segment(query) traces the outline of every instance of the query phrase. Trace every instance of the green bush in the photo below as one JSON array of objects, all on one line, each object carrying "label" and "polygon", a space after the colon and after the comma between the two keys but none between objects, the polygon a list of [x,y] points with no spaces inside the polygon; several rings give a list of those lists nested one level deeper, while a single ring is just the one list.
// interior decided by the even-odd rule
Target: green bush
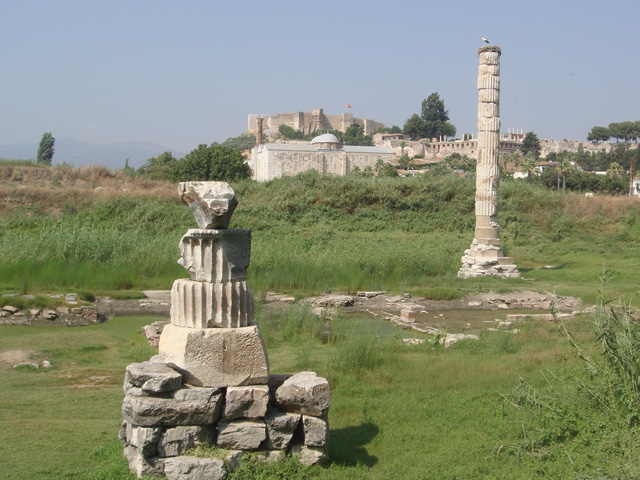
[{"label": "green bush", "polygon": [[244,158],[240,152],[229,147],[213,144],[209,147],[203,144],[196,149],[186,155],[183,159],[175,161],[170,164],[171,171],[170,176],[172,182],[198,181],[222,181],[231,182],[251,177],[251,168],[244,162]]}]

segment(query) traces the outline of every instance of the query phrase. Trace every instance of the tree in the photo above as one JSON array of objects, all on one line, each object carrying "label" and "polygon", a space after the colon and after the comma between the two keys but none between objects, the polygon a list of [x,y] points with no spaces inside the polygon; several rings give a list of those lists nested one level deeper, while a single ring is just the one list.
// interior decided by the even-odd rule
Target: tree
[{"label": "tree", "polygon": [[587,136],[587,140],[594,142],[607,141],[611,138],[611,134],[608,128],[599,126],[594,126],[591,131]]},{"label": "tree", "polygon": [[181,159],[170,164],[170,177],[173,182],[196,181],[235,181],[251,177],[251,169],[244,161],[244,157],[239,151],[223,146],[213,144],[209,146],[202,144]]},{"label": "tree", "polygon": [[521,152],[525,155],[529,152],[533,154],[536,162],[540,156],[541,150],[540,141],[537,136],[534,132],[528,132],[525,136],[523,140],[522,144],[520,148]]},{"label": "tree", "polygon": [[616,162],[611,162],[607,171],[608,175],[611,177],[617,177],[621,176],[624,172],[623,167],[622,169],[621,165]]},{"label": "tree", "polygon": [[43,165],[51,165],[54,153],[54,149],[55,139],[50,132],[46,132],[41,139],[37,153],[37,163]]},{"label": "tree", "polygon": [[236,137],[231,137],[226,139],[222,144],[223,145],[239,151],[249,150],[255,146],[256,142],[256,138],[255,134],[248,133],[244,133]]},{"label": "tree", "polygon": [[453,124],[449,122],[445,122],[442,128],[441,132],[444,137],[455,137],[456,133],[456,128]]},{"label": "tree", "polygon": [[425,121],[418,115],[414,113],[405,123],[403,131],[404,135],[408,136],[410,140],[417,140],[425,137],[425,133],[426,125]]},{"label": "tree", "polygon": [[522,164],[522,168],[525,173],[527,173],[527,183],[531,183],[532,175],[536,170],[536,164],[535,166],[536,159],[534,153],[528,150],[525,155]]},{"label": "tree", "polygon": [[616,142],[619,142],[619,140],[624,138],[625,137],[625,133],[623,130],[622,124],[620,123],[615,123],[615,122],[609,124],[608,129],[611,135],[611,137],[616,138]]},{"label": "tree", "polygon": [[342,143],[346,145],[370,146],[374,146],[373,137],[365,135],[363,126],[356,124],[351,124],[345,131],[342,136]]},{"label": "tree", "polygon": [[397,169],[393,165],[388,163],[384,163],[380,169],[378,171],[378,176],[393,177],[398,176],[398,174]]},{"label": "tree", "polygon": [[637,137],[635,126],[635,123],[631,121],[620,122],[620,129],[622,134],[625,141],[626,142],[630,140],[635,140]]},{"label": "tree", "polygon": [[453,153],[446,157],[444,161],[454,170],[460,170],[464,172],[476,172],[477,160],[461,154],[457,153]]},{"label": "tree", "polygon": [[178,160],[173,156],[172,152],[166,151],[156,157],[152,157],[146,160],[145,164],[138,169],[138,174],[142,175],[146,178],[153,180],[169,180],[171,176],[171,165]]},{"label": "tree", "polygon": [[566,191],[566,184],[567,174],[574,168],[572,162],[573,154],[567,151],[563,153],[558,164],[558,168],[559,174],[562,178],[563,192]]},{"label": "tree", "polygon": [[449,118],[448,112],[445,109],[444,101],[440,99],[439,94],[435,92],[422,102],[421,117],[425,123],[424,137],[431,138],[442,136],[448,137],[455,136],[456,128],[452,124],[448,122]]},{"label": "tree", "polygon": [[[300,140],[304,139],[304,135],[302,132],[298,131],[287,125],[283,124],[279,126],[278,131],[282,134],[285,139]],[[255,138],[254,141],[255,144]]]},{"label": "tree", "polygon": [[402,155],[398,162],[399,167],[405,170],[407,170],[412,167],[411,159],[406,155]]}]

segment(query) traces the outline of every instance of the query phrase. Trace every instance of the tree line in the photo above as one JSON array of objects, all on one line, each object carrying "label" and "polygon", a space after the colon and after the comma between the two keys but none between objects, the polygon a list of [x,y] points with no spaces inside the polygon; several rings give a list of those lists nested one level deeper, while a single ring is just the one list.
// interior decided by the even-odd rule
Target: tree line
[{"label": "tree line", "polygon": [[624,122],[610,123],[608,127],[594,126],[587,136],[587,140],[594,142],[594,143],[605,142],[614,137],[618,143],[621,139],[626,142],[633,140],[636,144],[640,135],[640,121],[626,121]]},{"label": "tree line", "polygon": [[[577,152],[563,151],[558,153],[554,152],[550,153],[543,159],[548,162],[553,162],[553,166],[546,166],[540,173],[540,167],[535,163],[539,160],[540,152],[540,143],[534,132],[528,132],[524,139],[519,152],[505,153],[500,156],[501,173],[505,175],[510,168],[519,167],[527,176],[527,182],[540,184],[550,188],[575,191],[614,194],[624,194],[628,192],[630,179],[628,173],[631,169],[631,164],[638,155],[638,149],[631,149],[629,143],[622,143],[616,146],[609,152],[602,151],[596,152],[587,151],[580,145]],[[606,172],[606,174],[598,174],[593,172]]]}]

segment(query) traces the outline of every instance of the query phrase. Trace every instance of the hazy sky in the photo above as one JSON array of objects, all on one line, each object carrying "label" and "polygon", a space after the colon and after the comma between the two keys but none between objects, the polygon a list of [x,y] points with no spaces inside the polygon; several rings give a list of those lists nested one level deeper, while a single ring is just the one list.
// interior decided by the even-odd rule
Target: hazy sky
[{"label": "hazy sky", "polygon": [[438,91],[460,136],[466,132],[476,132],[478,48],[481,34],[502,48],[501,67],[502,84],[501,99],[502,132],[510,126],[536,132],[542,138],[584,140],[592,126],[640,119],[640,1],[608,1],[424,1],[189,1],[111,0],[107,2],[51,0],[0,0],[1,60],[0,145],[38,142],[45,131],[94,143],[110,143],[139,140],[157,143],[186,153],[201,143],[219,142],[246,131],[248,113],[268,114],[324,108],[325,113],[340,114],[348,102],[354,115],[401,126],[414,113],[419,113],[422,99]]}]

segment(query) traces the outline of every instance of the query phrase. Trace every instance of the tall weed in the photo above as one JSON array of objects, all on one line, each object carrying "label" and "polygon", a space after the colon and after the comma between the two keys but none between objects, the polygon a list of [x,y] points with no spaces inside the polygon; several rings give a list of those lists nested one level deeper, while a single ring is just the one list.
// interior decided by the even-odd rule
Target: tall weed
[{"label": "tall weed", "polygon": [[505,409],[522,422],[522,442],[516,449],[524,447],[528,451],[544,454],[546,449],[554,444],[564,442],[578,436],[584,439],[612,434],[617,436],[621,430],[634,429],[640,422],[640,345],[639,324],[633,313],[630,305],[613,305],[604,297],[603,288],[597,310],[592,319],[596,343],[600,348],[598,353],[581,344],[562,322],[559,328],[583,363],[585,375],[574,374],[560,375],[548,369],[544,374],[545,384],[544,388],[536,388],[521,378],[518,384],[508,396],[503,396]]}]

